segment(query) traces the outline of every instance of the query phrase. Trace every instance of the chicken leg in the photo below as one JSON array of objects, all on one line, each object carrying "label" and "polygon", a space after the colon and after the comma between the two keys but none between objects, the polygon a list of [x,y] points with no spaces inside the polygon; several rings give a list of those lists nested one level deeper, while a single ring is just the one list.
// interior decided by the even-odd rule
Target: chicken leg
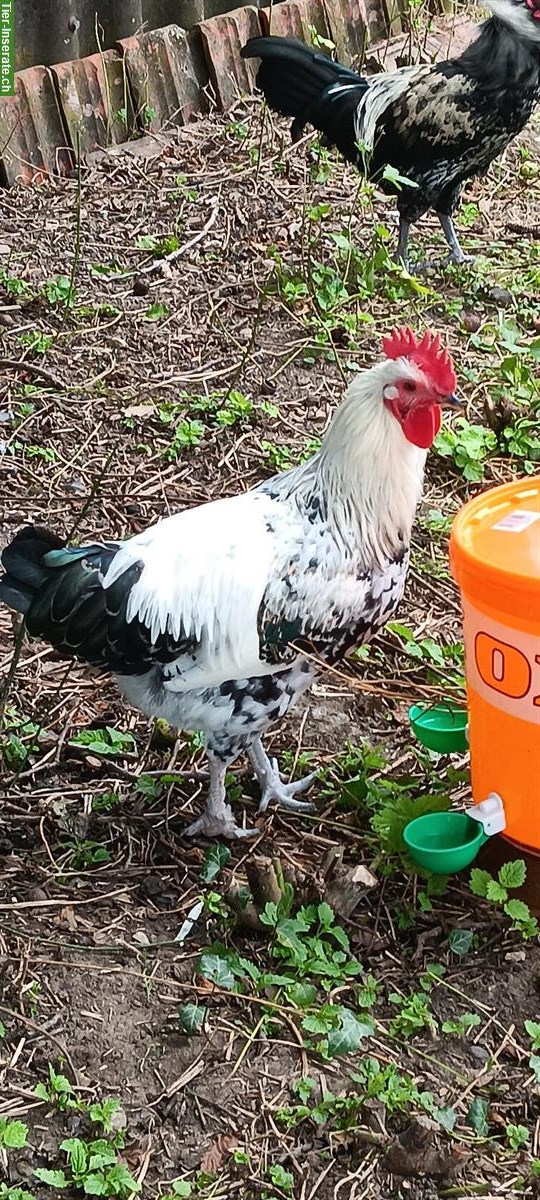
[{"label": "chicken leg", "polygon": [[460,244],[451,215],[441,213],[437,213],[438,218],[450,251],[448,262],[460,265],[461,264],[474,261],[474,256],[465,253]]},{"label": "chicken leg", "polygon": [[401,262],[406,269],[408,269],[408,243],[411,224],[405,217],[400,214],[399,221],[399,228],[398,243],[394,257],[394,261]]},{"label": "chicken leg", "polygon": [[303,793],[309,789],[318,772],[313,772],[300,780],[288,783],[283,782],[279,773],[277,759],[270,759],[265,751],[260,737],[255,737],[248,749],[248,755],[258,780],[261,787],[261,798],[258,813],[265,812],[270,802],[275,801],[282,807],[289,810],[306,813],[315,811],[315,807],[312,803],[294,799],[295,793]]},{"label": "chicken leg", "polygon": [[226,801],[225,777],[229,765],[207,750],[210,772],[210,780],[205,811],[202,815],[185,829],[184,836],[191,838],[201,836],[211,839],[221,836],[232,840],[252,837],[257,835],[259,830],[250,828],[244,829],[237,825],[231,806]]}]

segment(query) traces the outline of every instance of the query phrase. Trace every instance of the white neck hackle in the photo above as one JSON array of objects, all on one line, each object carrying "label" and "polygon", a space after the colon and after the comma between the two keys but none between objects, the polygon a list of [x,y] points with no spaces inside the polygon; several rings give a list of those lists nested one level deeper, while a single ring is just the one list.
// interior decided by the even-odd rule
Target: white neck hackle
[{"label": "white neck hackle", "polygon": [[517,4],[512,3],[512,0],[486,0],[486,6],[498,20],[509,28],[519,38],[536,43],[540,48],[540,20],[535,20],[525,2]]},{"label": "white neck hackle", "polygon": [[420,449],[406,439],[399,423],[383,402],[383,389],[399,378],[418,379],[419,373],[406,359],[387,360],[362,373],[350,385],[340,406],[334,416],[315,460],[317,477],[328,500],[328,517],[337,516],[340,523],[358,522],[360,536],[367,549],[383,560],[408,544],[417,505],[421,496],[427,451]]}]

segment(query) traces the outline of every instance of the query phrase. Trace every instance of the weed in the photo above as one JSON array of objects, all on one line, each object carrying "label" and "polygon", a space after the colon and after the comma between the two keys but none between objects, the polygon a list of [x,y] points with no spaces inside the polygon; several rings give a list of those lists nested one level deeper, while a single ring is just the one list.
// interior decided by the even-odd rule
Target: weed
[{"label": "weed", "polygon": [[116,1098],[111,1097],[89,1104],[87,1111],[91,1121],[101,1127],[105,1133],[109,1133],[113,1131],[114,1127],[114,1119],[116,1115],[121,1109],[120,1101]]},{"label": "weed", "polygon": [[435,1035],[437,1028],[437,1023],[430,1009],[429,1002],[429,996],[423,991],[418,991],[406,997],[394,992],[389,995],[389,1002],[399,1007],[399,1012],[390,1022],[389,1030],[391,1035],[395,1037],[409,1037],[423,1029],[427,1029],[430,1034]]},{"label": "weed", "polygon": [[147,309],[144,319],[149,322],[152,322],[164,319],[169,316],[169,310],[168,305],[162,302],[154,302]]},{"label": "weed", "polygon": [[52,464],[58,461],[58,456],[54,448],[34,445],[29,445],[25,446],[20,440],[14,440],[9,447],[11,453],[18,453],[27,458],[41,461],[47,464]]},{"label": "weed", "polygon": [[477,868],[471,870],[470,884],[471,890],[475,895],[490,901],[503,910],[510,919],[512,928],[526,940],[538,937],[540,930],[538,919],[532,915],[529,907],[525,902],[515,898],[509,898],[509,890],[522,887],[526,879],[526,865],[524,860],[519,859],[504,864],[499,870],[496,878],[487,871]]},{"label": "weed", "polygon": [[38,330],[33,330],[21,335],[19,339],[21,345],[28,347],[31,353],[39,354],[43,355],[47,353],[53,343],[54,339],[53,335],[46,334]]},{"label": "weed", "polygon": [[524,1021],[524,1027],[531,1040],[532,1048],[529,1058],[529,1067],[533,1073],[536,1084],[540,1084],[540,1023],[529,1020]]},{"label": "weed", "polygon": [[184,1200],[187,1198],[192,1196],[192,1186],[190,1182],[186,1180],[175,1180],[171,1185],[172,1191],[161,1197],[161,1200]]},{"label": "weed", "polygon": [[105,757],[123,757],[135,751],[136,747],[135,739],[132,734],[117,730],[109,726],[81,731],[70,739],[68,744],[75,747],[83,748],[93,754]]},{"label": "weed", "polygon": [[293,460],[291,451],[288,446],[280,446],[263,439],[261,445],[272,468],[278,473],[290,469],[293,465]]},{"label": "weed", "polygon": [[146,234],[138,237],[136,242],[137,248],[144,250],[150,253],[155,257],[162,257],[170,254],[179,248],[179,238],[175,235],[158,236],[156,235]]},{"label": "weed", "polygon": [[516,1152],[529,1144],[530,1140],[530,1132],[526,1127],[520,1124],[508,1124],[506,1127],[506,1136],[508,1144],[512,1150]]},{"label": "weed", "polygon": [[464,1037],[470,1029],[478,1026],[481,1022],[480,1017],[476,1014],[467,1012],[455,1019],[449,1019],[443,1022],[441,1028],[443,1033],[453,1034],[457,1036]]},{"label": "weed", "polygon": [[174,191],[168,192],[167,197],[170,200],[176,200],[180,198],[190,203],[194,202],[198,197],[198,193],[197,188],[187,184],[187,177],[183,174],[176,174],[174,182]]},{"label": "weed", "polygon": [[178,422],[175,426],[172,439],[170,443],[163,452],[163,456],[172,462],[176,461],[183,451],[187,448],[192,448],[198,446],[203,440],[206,433],[206,426],[200,421],[186,418]]},{"label": "weed", "polygon": [[32,295],[32,291],[29,285],[24,280],[10,274],[3,269],[0,269],[0,284],[4,289],[10,298],[16,299],[24,297],[29,299]]},{"label": "weed", "polygon": [[52,1105],[62,1112],[72,1109],[80,1109],[80,1103],[70,1082],[65,1075],[56,1072],[53,1066],[48,1064],[48,1083],[38,1083],[34,1089],[34,1096]]},{"label": "weed", "polygon": [[65,862],[66,868],[76,871],[100,865],[109,862],[111,857],[109,851],[98,842],[90,839],[76,838],[70,843],[64,843],[63,848],[67,849],[67,857]]},{"label": "weed", "polygon": [[28,1128],[25,1123],[19,1120],[13,1120],[0,1116],[0,1148],[11,1149],[17,1149],[22,1148],[26,1145],[28,1133]]},{"label": "weed", "polygon": [[2,718],[2,731],[0,737],[0,757],[8,768],[15,771],[21,770],[26,764],[30,755],[39,749],[38,737],[41,731],[40,726],[28,718],[23,717],[14,707],[7,707]]},{"label": "weed", "polygon": [[484,466],[486,458],[497,448],[497,439],[495,433],[478,424],[473,424],[463,417],[459,417],[452,426],[440,430],[433,444],[433,448],[440,457],[451,458],[466,480],[473,482],[481,482],[484,476]]},{"label": "weed", "polygon": [[117,808],[121,801],[121,797],[116,792],[104,792],[96,796],[92,797],[92,812],[109,812]]},{"label": "weed", "polygon": [[31,1193],[19,1187],[14,1186],[10,1186],[4,1183],[0,1182],[0,1200],[35,1200],[35,1196]]},{"label": "weed", "polygon": [[364,1038],[373,1032],[373,1024],[369,1018],[357,1015],[351,1008],[329,1001],[317,1005],[318,990],[328,993],[337,984],[352,984],[362,970],[359,961],[351,956],[348,937],[343,928],[336,923],[333,911],[327,903],[300,907],[296,913],[292,913],[292,888],[284,883],[280,903],[268,902],[260,916],[261,923],[271,932],[270,957],[276,965],[276,970],[263,971],[254,963],[216,942],[201,954],[198,972],[217,986],[229,991],[240,990],[249,982],[250,987],[264,996],[269,987],[278,988],[287,1003],[297,1008],[300,1028],[307,1037],[306,1044],[322,1057],[328,1059],[356,1050]]},{"label": "weed", "polygon": [[62,303],[67,307],[73,303],[74,299],[74,293],[72,287],[72,283],[69,277],[61,274],[54,279],[46,281],[43,286],[42,291],[51,307]]},{"label": "weed", "polygon": [[114,1147],[107,1141],[103,1139],[87,1142],[79,1138],[67,1138],[59,1144],[67,1159],[66,1169],[54,1169],[38,1168],[34,1173],[37,1179],[52,1188],[61,1189],[70,1187],[88,1194],[123,1198],[141,1190],[141,1185],[133,1178],[126,1165],[120,1160]]}]

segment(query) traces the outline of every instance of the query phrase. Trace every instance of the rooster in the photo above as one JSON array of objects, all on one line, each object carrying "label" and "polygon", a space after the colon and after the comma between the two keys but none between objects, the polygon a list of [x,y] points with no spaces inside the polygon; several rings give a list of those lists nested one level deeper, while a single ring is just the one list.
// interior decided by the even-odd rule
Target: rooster
[{"label": "rooster", "polygon": [[540,96],[540,0],[487,0],[493,16],[481,26],[477,37],[461,56],[432,65],[407,66],[393,72],[365,78],[295,39],[269,36],[250,39],[241,51],[243,58],[261,58],[256,81],[270,107],[285,116],[293,117],[292,135],[296,141],[308,122],[325,135],[326,141],[387,192],[396,193],[400,222],[396,258],[407,266],[409,229],[431,208],[436,212],[450,251],[449,260],[459,264],[467,260],[458,240],[452,217],[458,207],[463,182],[482,173],[526,125]]},{"label": "rooster", "polygon": [[203,732],[210,773],[206,811],[185,832],[190,835],[241,837],[257,831],[240,829],[226,800],[225,773],[240,753],[246,750],[261,788],[260,812],[273,800],[290,810],[309,811],[313,806],[296,796],[308,788],[313,776],[285,784],[264,750],[260,735],[285,714],[314,681],[318,662],[334,663],[375,634],[392,615],[404,591],[412,523],[421,493],[427,451],[441,425],[441,407],[457,404],[454,367],[447,352],[429,332],[420,340],[405,328],[383,338],[384,360],[355,377],[331,422],[320,448],[310,459],[244,493],[172,515],[129,539],[67,546],[53,533],[33,525],[20,530],[1,555],[0,599],[25,617],[28,634],[50,642],[63,657],[73,657],[114,674],[121,692],[134,707],[151,716],[164,718],[175,728]]}]

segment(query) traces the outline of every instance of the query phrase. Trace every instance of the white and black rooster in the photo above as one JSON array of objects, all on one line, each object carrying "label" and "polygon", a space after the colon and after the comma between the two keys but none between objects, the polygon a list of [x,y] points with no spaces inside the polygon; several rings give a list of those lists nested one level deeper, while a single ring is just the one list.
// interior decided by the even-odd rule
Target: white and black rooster
[{"label": "white and black rooster", "polygon": [[260,812],[272,801],[295,811],[309,811],[312,806],[294,796],[305,791],[313,777],[286,784],[263,748],[261,735],[288,711],[313,682],[319,662],[334,663],[375,634],[392,615],[402,595],[407,571],[411,530],[422,487],[426,454],[441,424],[441,407],[457,404],[453,365],[446,350],[427,332],[420,342],[409,329],[397,330],[383,340],[384,360],[355,377],[331,422],[319,451],[308,461],[236,497],[218,500],[167,518],[128,540],[67,547],[55,534],[34,526],[23,528],[1,554],[0,599],[25,616],[28,633],[51,643],[63,657],[73,657],[115,674],[120,690],[133,706],[180,729],[203,732],[211,771],[206,810],[185,832],[191,835],[240,837],[256,831],[238,828],[225,796],[225,773],[240,753],[246,751],[262,789]]}]

